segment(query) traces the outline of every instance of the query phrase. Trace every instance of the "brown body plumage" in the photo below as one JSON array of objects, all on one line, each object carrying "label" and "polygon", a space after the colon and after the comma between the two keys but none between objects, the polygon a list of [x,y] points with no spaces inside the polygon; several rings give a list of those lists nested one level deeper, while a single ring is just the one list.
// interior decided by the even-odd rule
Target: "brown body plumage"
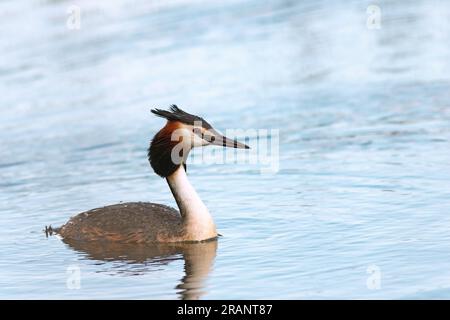
[{"label": "brown body plumage", "polygon": [[112,241],[124,243],[176,242],[184,241],[183,220],[178,211],[171,207],[159,204],[139,202],[132,202],[128,203],[118,204],[90,210],[79,214],[73,217],[64,225],[60,228],[59,232],[61,236],[75,240],[82,241]]}]

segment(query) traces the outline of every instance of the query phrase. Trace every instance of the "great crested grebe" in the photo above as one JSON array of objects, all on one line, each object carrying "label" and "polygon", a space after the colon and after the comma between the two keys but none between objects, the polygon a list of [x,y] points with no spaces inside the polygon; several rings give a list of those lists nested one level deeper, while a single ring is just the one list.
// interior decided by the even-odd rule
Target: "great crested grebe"
[{"label": "great crested grebe", "polygon": [[173,104],[169,111],[157,109],[150,110],[154,115],[167,119],[166,125],[155,135],[150,144],[148,151],[149,162],[155,173],[162,177],[166,180],[179,208],[179,212],[171,207],[161,204],[142,202],[133,202],[117,204],[90,210],[72,217],[69,221],[56,231],[65,239],[84,241],[114,241],[126,243],[196,242],[215,239],[218,234],[213,220],[208,210],[188,180],[186,172],[186,160],[189,152],[192,148],[210,145],[248,149],[248,146],[224,136],[212,128],[210,124],[200,117],[185,112]]}]

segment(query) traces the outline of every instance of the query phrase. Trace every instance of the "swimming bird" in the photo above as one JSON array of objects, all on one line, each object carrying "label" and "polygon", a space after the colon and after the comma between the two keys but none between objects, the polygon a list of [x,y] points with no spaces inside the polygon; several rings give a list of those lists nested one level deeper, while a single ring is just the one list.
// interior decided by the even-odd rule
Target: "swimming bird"
[{"label": "swimming bird", "polygon": [[173,104],[169,110],[151,109],[152,113],[167,120],[166,124],[153,138],[148,149],[148,159],[155,173],[166,180],[178,206],[179,212],[171,207],[161,204],[145,202],[136,202],[122,203],[89,210],[72,217],[69,221],[56,231],[64,238],[79,241],[113,241],[125,243],[161,243],[196,242],[216,239],[218,235],[212,216],[189,181],[186,172],[186,161],[189,153],[193,148],[214,145],[244,149],[250,149],[247,145],[223,136],[201,117],[185,112]]}]

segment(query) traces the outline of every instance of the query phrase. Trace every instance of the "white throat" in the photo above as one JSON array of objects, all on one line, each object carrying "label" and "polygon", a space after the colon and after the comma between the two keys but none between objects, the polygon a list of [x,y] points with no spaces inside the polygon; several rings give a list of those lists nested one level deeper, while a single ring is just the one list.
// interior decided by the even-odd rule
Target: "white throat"
[{"label": "white throat", "polygon": [[208,210],[189,181],[183,166],[181,165],[174,173],[167,177],[167,181],[176,201],[183,219],[184,226],[188,240],[198,241],[213,238],[217,236],[217,234],[214,222]]}]

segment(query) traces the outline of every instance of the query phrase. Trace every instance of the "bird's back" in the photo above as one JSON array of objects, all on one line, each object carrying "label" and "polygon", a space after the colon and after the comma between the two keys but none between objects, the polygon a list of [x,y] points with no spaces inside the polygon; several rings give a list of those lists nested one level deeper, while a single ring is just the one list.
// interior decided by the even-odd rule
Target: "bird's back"
[{"label": "bird's back", "polygon": [[183,226],[182,219],[178,211],[168,206],[153,203],[139,202],[129,202],[93,209],[79,214],[73,217],[64,225],[60,228],[58,233],[64,238],[80,241],[113,241],[127,243],[177,242],[183,240]]}]

